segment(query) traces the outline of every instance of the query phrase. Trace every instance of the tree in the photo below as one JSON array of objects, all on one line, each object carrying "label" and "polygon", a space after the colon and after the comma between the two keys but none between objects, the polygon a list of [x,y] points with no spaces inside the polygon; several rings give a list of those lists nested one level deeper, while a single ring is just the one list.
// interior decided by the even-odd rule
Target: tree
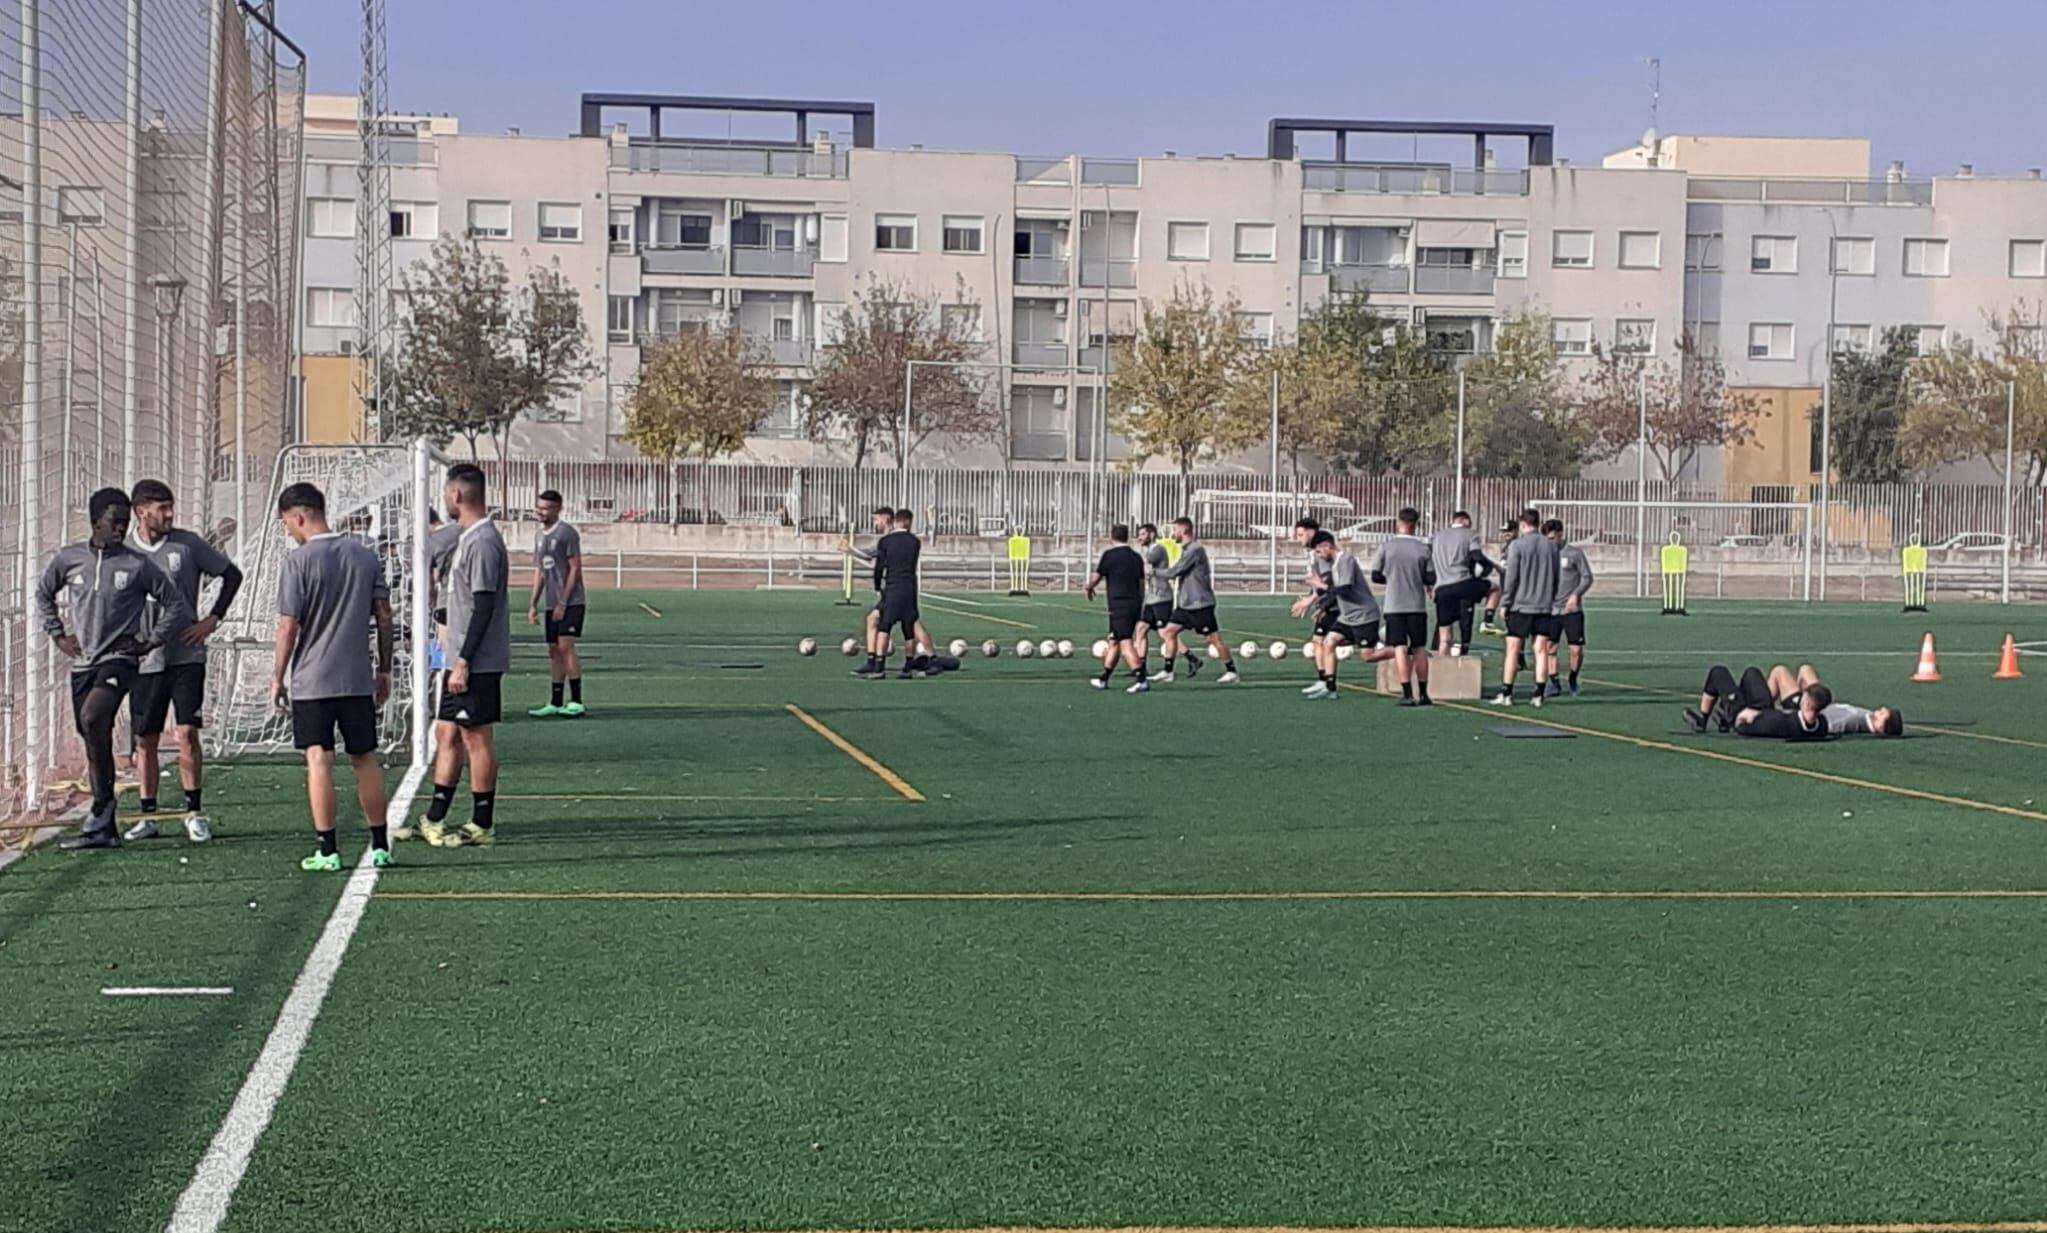
[{"label": "tree", "polygon": [[389,426],[394,435],[423,436],[442,445],[461,436],[475,460],[480,439],[491,438],[502,459],[511,425],[522,415],[542,411],[579,390],[594,368],[578,298],[560,271],[546,267],[531,270],[523,286],[515,290],[503,261],[468,239],[449,235],[437,240],[427,261],[407,271],[401,283],[406,315],[391,364]]},{"label": "tree", "polygon": [[[1853,483],[1889,483],[1901,479],[1905,470],[1899,451],[1899,436],[1908,394],[1908,379],[1914,351],[1914,333],[1905,327],[1885,330],[1880,348],[1872,352],[1845,350],[1836,353],[1831,361],[1830,404],[1827,414],[1831,424],[1830,464],[1841,481]],[[1822,410],[1817,403],[1811,411],[1816,441]]]},{"label": "tree", "polygon": [[1752,439],[1760,407],[1753,399],[1728,391],[1724,366],[1717,356],[1701,351],[1687,332],[1678,339],[1675,363],[1658,361],[1642,355],[1594,345],[1593,365],[1581,381],[1578,393],[1579,416],[1593,456],[1611,461],[1645,438],[1649,457],[1660,479],[1670,483],[1688,471],[1707,447],[1736,447]]},{"label": "tree", "polygon": [[[1466,366],[1465,467],[1471,473],[1512,477],[1574,477],[1584,464],[1590,440],[1572,402],[1570,384],[1555,346],[1551,318],[1539,312],[1527,312],[1504,319],[1496,330],[1493,349],[1477,356]],[[1437,415],[1427,425],[1432,440],[1454,433],[1454,416]]]},{"label": "tree", "polygon": [[[854,295],[854,302],[837,313],[830,324],[831,340],[810,387],[811,413],[806,429],[814,440],[850,439],[857,468],[875,448],[889,452],[898,462],[936,432],[972,439],[999,436],[1003,419],[990,404],[988,370],[965,366],[985,362],[986,345],[979,336],[979,303],[968,298],[962,280],[951,303],[942,306],[937,296],[920,296],[898,281],[876,281]],[[906,378],[912,401],[906,437],[904,412]],[[911,361],[917,362],[914,379],[907,377]]]},{"label": "tree", "polygon": [[1361,296],[1332,297],[1303,317],[1298,336],[1287,348],[1275,350],[1271,361],[1281,372],[1280,443],[1298,475],[1303,453],[1317,453],[1342,468],[1375,474],[1402,469],[1430,447],[1420,426],[1443,404],[1448,358],[1430,348],[1421,334],[1378,314]]},{"label": "tree", "polygon": [[1205,453],[1246,447],[1264,436],[1263,421],[1250,406],[1266,407],[1266,374],[1260,353],[1242,333],[1234,295],[1218,301],[1206,285],[1181,284],[1164,304],[1144,303],[1139,334],[1116,343],[1109,385],[1113,421],[1140,457],[1165,456],[1179,469],[1184,493],[1194,463]]},{"label": "tree", "polygon": [[2047,475],[2047,357],[2043,357],[2039,311],[2016,308],[2007,314],[1991,313],[1986,319],[1993,342],[1987,352],[1966,338],[1913,360],[1908,369],[1906,405],[1898,443],[1902,460],[1911,467],[1922,468],[1976,458],[2001,468],[2006,445],[2006,397],[2012,391],[2012,442],[2023,469],[2018,478],[2027,486],[2038,486]]},{"label": "tree", "polygon": [[737,451],[774,410],[778,390],[768,360],[759,344],[750,342],[736,330],[682,331],[656,344],[645,360],[638,383],[625,408],[623,436],[644,456],[666,464],[694,455],[704,460]]}]

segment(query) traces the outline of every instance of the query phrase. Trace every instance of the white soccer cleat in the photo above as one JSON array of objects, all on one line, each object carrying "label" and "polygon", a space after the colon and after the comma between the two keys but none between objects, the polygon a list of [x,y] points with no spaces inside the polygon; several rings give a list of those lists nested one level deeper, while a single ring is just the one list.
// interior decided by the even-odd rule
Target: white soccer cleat
[{"label": "white soccer cleat", "polygon": [[210,819],[201,812],[193,811],[184,815],[183,824],[188,840],[194,843],[204,843],[212,838]]},{"label": "white soccer cleat", "polygon": [[124,841],[129,842],[155,838],[161,834],[155,820],[145,817],[134,823],[122,836]]},{"label": "white soccer cleat", "polygon": [[1151,682],[1161,684],[1170,684],[1174,682],[1174,676],[1172,672],[1168,670],[1153,674],[1147,679]]},{"label": "white soccer cleat", "polygon": [[1329,689],[1326,683],[1318,680],[1311,686],[1301,691],[1304,698],[1317,699],[1330,695],[1333,691]]},{"label": "white soccer cleat", "polygon": [[1543,692],[1539,687],[1530,701],[1530,705],[1538,709],[1543,706]]},{"label": "white soccer cleat", "polygon": [[1497,694],[1489,701],[1489,705],[1500,707],[1510,707],[1513,703],[1511,695],[1503,694]]},{"label": "white soccer cleat", "polygon": [[1227,684],[1234,683],[1240,680],[1239,673],[1234,670],[1227,670],[1217,677],[1215,683],[1220,684]]},{"label": "white soccer cleat", "polygon": [[1105,690],[1107,687],[1107,681],[1100,677],[1089,677],[1089,683],[1092,688],[1099,690]]},{"label": "white soccer cleat", "polygon": [[1151,683],[1147,680],[1138,680],[1125,690],[1126,694],[1139,694],[1149,692]]},{"label": "white soccer cleat", "polygon": [[417,827],[407,824],[402,824],[392,828],[389,832],[390,839],[394,841],[409,841],[418,837]]}]

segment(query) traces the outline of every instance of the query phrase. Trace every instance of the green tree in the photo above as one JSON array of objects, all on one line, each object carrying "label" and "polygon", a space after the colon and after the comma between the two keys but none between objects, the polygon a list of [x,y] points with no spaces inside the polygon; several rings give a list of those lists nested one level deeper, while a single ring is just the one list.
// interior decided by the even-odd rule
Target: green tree
[{"label": "green tree", "polygon": [[729,329],[717,331],[684,330],[656,344],[646,359],[637,384],[625,408],[623,436],[643,455],[665,464],[694,455],[704,461],[739,450],[774,410],[777,390],[769,361],[760,345]]},{"label": "green tree", "polygon": [[1234,295],[1218,300],[1205,284],[1181,284],[1164,304],[1145,302],[1139,334],[1116,344],[1109,385],[1114,425],[1129,439],[1139,457],[1165,456],[1181,474],[1183,494],[1195,462],[1204,455],[1246,447],[1265,436],[1263,420],[1251,408],[1266,406],[1266,370],[1260,353],[1242,334]]},{"label": "green tree", "polygon": [[1330,297],[1303,318],[1282,386],[1281,446],[1295,456],[1311,450],[1343,469],[1374,474],[1422,465],[1449,439],[1445,429],[1435,441],[1435,417],[1447,406],[1453,384],[1449,357],[1429,345],[1422,333],[1379,314],[1362,296]]},{"label": "green tree", "polygon": [[[986,345],[979,336],[979,304],[966,296],[963,281],[948,305],[934,295],[918,295],[902,282],[878,281],[855,293],[853,303],[838,312],[829,325],[829,341],[810,387],[811,413],[806,427],[813,440],[850,440],[856,468],[876,449],[885,450],[899,461],[936,432],[972,439],[998,436],[1003,419],[990,404],[987,370],[966,366],[985,361]],[[904,409],[906,379],[913,402],[906,432]],[[907,378],[911,361],[917,362],[914,379]],[[970,310],[946,313],[947,306]]]},{"label": "green tree", "polygon": [[[1880,348],[1870,352],[1843,350],[1832,356],[1830,381],[1831,465],[1838,478],[1845,482],[1885,483],[1900,480],[1906,472],[1898,446],[1908,395],[1908,379],[1914,354],[1914,332],[1905,328],[1885,329]],[[1816,441],[1820,430],[1821,407],[1816,403],[1811,413]]]},{"label": "green tree", "polygon": [[1916,469],[1976,458],[2001,468],[2006,444],[2007,390],[2012,391],[2012,438],[2016,456],[2022,463],[2021,482],[2037,487],[2047,475],[2047,357],[2042,354],[2040,309],[2018,308],[1986,318],[1993,341],[1987,350],[1966,338],[1913,360],[1907,377],[1907,402],[1899,436],[1901,459]]},{"label": "green tree", "polygon": [[1550,316],[1537,311],[1507,317],[1496,330],[1493,349],[1474,358],[1464,369],[1466,388],[1466,469],[1471,473],[1509,477],[1574,477],[1582,468],[1591,448],[1591,438],[1578,418],[1567,373],[1555,348]]}]

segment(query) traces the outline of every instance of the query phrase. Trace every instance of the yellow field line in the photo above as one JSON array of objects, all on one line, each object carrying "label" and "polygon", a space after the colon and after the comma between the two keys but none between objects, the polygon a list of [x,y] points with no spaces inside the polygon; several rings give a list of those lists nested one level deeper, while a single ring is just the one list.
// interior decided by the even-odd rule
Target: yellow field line
[{"label": "yellow field line", "polygon": [[638,606],[651,617],[659,618],[663,615],[660,610],[644,602],[640,602]]},{"label": "yellow field line", "polygon": [[1037,625],[959,608],[947,607],[938,602],[927,597],[924,602],[936,611],[953,616],[980,620],[1023,629],[1038,629]]},{"label": "yellow field line", "polygon": [[862,796],[738,795],[671,795],[628,793],[562,793],[558,794],[500,794],[498,800],[551,801],[637,801],[660,802],[753,802],[808,803],[885,802],[897,799],[892,797]]},{"label": "yellow field line", "polygon": [[785,704],[786,710],[849,756],[880,778],[905,799],[922,803],[926,798],[894,772],[876,760],[804,710],[793,703]]},{"label": "yellow field line", "polygon": [[1462,900],[1616,901],[2047,900],[2047,888],[2006,889],[1731,890],[1423,889],[1205,892],[1137,891],[956,891],[846,892],[677,890],[561,891],[379,891],[378,898],[456,901],[625,901],[966,902],[1151,902],[1449,901]]}]

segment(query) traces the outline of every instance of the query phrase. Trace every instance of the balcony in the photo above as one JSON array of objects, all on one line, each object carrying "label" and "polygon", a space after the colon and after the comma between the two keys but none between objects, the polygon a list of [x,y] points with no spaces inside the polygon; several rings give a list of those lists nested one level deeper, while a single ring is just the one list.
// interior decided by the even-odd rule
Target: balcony
[{"label": "balcony", "polygon": [[1015,183],[1030,183],[1052,185],[1067,185],[1071,183],[1071,168],[1069,159],[1065,158],[1014,156]]},{"label": "balcony", "polygon": [[1479,195],[1526,196],[1528,191],[1528,175],[1524,170],[1461,170],[1445,167],[1353,165],[1324,163],[1303,165],[1303,186],[1307,191],[1424,195]]},{"label": "balcony", "polygon": [[812,275],[817,252],[812,249],[769,249],[738,247],[733,250],[733,275],[744,275],[808,278]]},{"label": "balcony", "polygon": [[1014,258],[1014,283],[1022,285],[1036,285],[1064,287],[1069,285],[1069,261],[1062,257],[1042,257],[1034,256]]},{"label": "balcony", "polygon": [[1341,293],[1407,293],[1410,289],[1410,267],[1403,265],[1339,265],[1329,266],[1331,291]]},{"label": "balcony", "polygon": [[1082,185],[1097,186],[1135,186],[1139,184],[1140,163],[1134,159],[1094,159],[1082,158],[1080,168]]},{"label": "balcony", "polygon": [[807,149],[768,147],[659,145],[639,144],[610,147],[610,167],[629,171],[719,175],[740,175],[817,178],[846,178],[848,159],[844,149],[820,153]]},{"label": "balcony", "polygon": [[1088,287],[1134,288],[1136,284],[1136,261],[1127,259],[1105,260],[1097,258],[1082,258],[1080,276],[1081,285]]},{"label": "balcony", "polygon": [[1066,368],[1069,364],[1068,344],[1064,341],[1048,342],[1029,342],[1019,341],[1014,344],[1012,362],[1016,365],[1029,367]]},{"label": "balcony", "polygon": [[659,246],[649,245],[641,250],[641,266],[643,274],[701,274],[722,275],[725,270],[724,249],[719,246]]},{"label": "balcony", "polygon": [[1688,200],[1704,201],[1895,205],[1932,205],[1934,198],[1934,183],[1930,180],[1893,180],[1693,177],[1686,182]]},{"label": "balcony", "polygon": [[1491,267],[1437,266],[1422,265],[1414,268],[1415,279],[1414,290],[1418,293],[1483,295],[1493,293],[1495,274]]},{"label": "balcony", "polygon": [[749,335],[749,342],[758,344],[764,348],[771,363],[777,366],[792,367],[809,367],[813,360],[813,346],[809,339],[765,339]]}]

